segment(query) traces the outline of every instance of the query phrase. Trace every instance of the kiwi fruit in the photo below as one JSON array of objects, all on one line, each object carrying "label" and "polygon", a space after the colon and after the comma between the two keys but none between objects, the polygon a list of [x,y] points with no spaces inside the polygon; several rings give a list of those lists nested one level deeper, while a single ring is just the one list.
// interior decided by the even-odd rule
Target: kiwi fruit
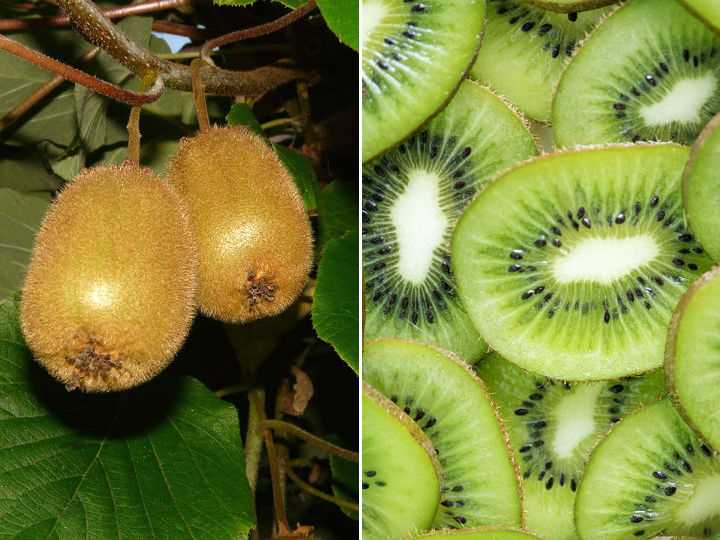
[{"label": "kiwi fruit", "polygon": [[478,191],[497,173],[537,153],[533,139],[523,119],[490,91],[476,83],[465,80],[448,107],[420,133],[363,167],[362,242],[366,305],[365,335],[369,339],[385,336],[393,336],[433,343],[470,361],[486,353],[486,347],[456,296],[454,279],[450,270],[449,244],[454,225],[464,209]]},{"label": "kiwi fruit", "polygon": [[697,536],[710,537],[720,531],[720,456],[711,446],[701,440],[682,419],[669,400],[665,399],[626,417],[593,451],[578,490],[576,502],[576,523],[580,537],[584,540],[602,540],[649,539],[659,535]]},{"label": "kiwi fruit", "polygon": [[173,189],[148,169],[128,164],[120,166],[99,166],[80,173],[60,194],[46,215],[36,239],[22,294],[21,321],[24,336],[36,359],[57,379],[70,388],[87,392],[106,392],[128,389],[149,380],[168,365],[185,339],[194,315],[197,257],[187,212]]},{"label": "kiwi fruit", "polygon": [[666,369],[668,384],[679,408],[690,425],[694,427],[716,448],[720,447],[720,417],[718,413],[720,399],[720,332],[720,267],[716,267],[695,282],[682,299],[672,320],[667,343]]},{"label": "kiwi fruit", "polygon": [[610,428],[627,414],[640,406],[658,400],[666,394],[662,370],[656,370],[644,376],[627,378],[610,381],[570,383],[531,374],[500,357],[497,353],[490,353],[475,368],[486,385],[499,408],[522,472],[526,528],[541,537],[556,540],[573,540],[577,538],[573,515],[575,495],[591,450]]},{"label": "kiwi fruit", "polygon": [[488,22],[479,55],[470,73],[471,78],[483,81],[516,104],[521,111],[537,121],[546,122],[550,121],[552,100],[556,86],[569,59],[573,54],[577,45],[609,10],[605,8],[582,12],[558,13],[530,5],[519,0],[488,0]]},{"label": "kiwi fruit", "polygon": [[720,32],[720,10],[716,0],[682,0],[683,4],[693,13],[708,25],[712,27],[716,32]]},{"label": "kiwi fruit", "polygon": [[433,526],[440,528],[455,528],[485,525],[516,527],[521,525],[521,508],[518,472],[508,447],[508,440],[495,406],[481,381],[464,362],[431,346],[408,341],[388,338],[369,342],[365,347],[362,367],[364,380],[386,396],[412,418],[431,440],[443,471],[440,512]]},{"label": "kiwi fruit", "polygon": [[522,0],[523,3],[532,4],[546,10],[569,14],[586,11],[617,3],[621,0]]},{"label": "kiwi fruit", "polygon": [[373,158],[405,139],[442,108],[450,99],[472,64],[479,46],[485,21],[485,0],[363,0],[361,41],[362,59],[362,162]]},{"label": "kiwi fruit", "polygon": [[440,530],[432,531],[415,536],[412,540],[453,540],[457,538],[459,540],[539,540],[534,535],[518,529],[502,529],[491,527],[480,527],[478,528],[456,530]]},{"label": "kiwi fruit", "polygon": [[406,538],[408,533],[428,528],[436,515],[440,499],[440,468],[431,443],[413,421],[396,406],[367,385],[363,385],[362,406],[363,429],[362,444],[363,539],[368,540],[400,540]]},{"label": "kiwi fruit", "polygon": [[674,142],[585,148],[545,155],[517,167],[496,179],[470,204],[455,228],[451,252],[459,296],[483,338],[503,357],[531,371],[561,380],[594,380],[618,378],[658,368],[663,365],[665,336],[672,313],[688,285],[712,265],[700,244],[685,226],[681,198],[681,176],[689,151]]},{"label": "kiwi fruit", "polygon": [[301,293],[307,281],[313,258],[313,243],[311,227],[301,196],[293,180],[275,153],[262,138],[245,127],[214,127],[183,140],[168,169],[169,180],[187,204],[198,247],[199,259],[198,282],[198,304],[204,314],[225,322],[246,322],[279,314],[292,304]]},{"label": "kiwi fruit", "polygon": [[698,138],[693,148],[685,171],[683,187],[683,200],[688,222],[693,231],[715,262],[720,261],[720,240],[717,233],[720,228],[720,214],[717,210],[720,206],[720,181],[717,174],[720,163],[720,115],[716,115],[708,124]]},{"label": "kiwi fruit", "polygon": [[692,143],[705,125],[720,108],[720,37],[690,13],[676,0],[634,0],[625,4],[598,26],[571,61],[560,80],[554,100],[552,118],[557,147],[570,147],[575,145],[638,141],[673,141],[685,144]]}]

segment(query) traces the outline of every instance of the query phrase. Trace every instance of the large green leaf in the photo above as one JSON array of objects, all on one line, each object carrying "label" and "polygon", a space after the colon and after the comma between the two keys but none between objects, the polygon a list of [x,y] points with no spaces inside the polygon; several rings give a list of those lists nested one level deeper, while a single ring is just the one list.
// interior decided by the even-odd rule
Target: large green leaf
[{"label": "large green leaf", "polygon": [[255,115],[250,105],[246,103],[235,103],[232,107],[226,117],[226,120],[229,125],[244,125],[259,135],[263,135],[262,127]]},{"label": "large green leaf", "polygon": [[62,184],[61,179],[55,175],[44,164],[40,155],[35,149],[15,148],[0,149],[0,188],[10,188],[24,193],[37,192],[53,192]]},{"label": "large green leaf", "polygon": [[319,185],[317,177],[310,159],[296,151],[281,145],[275,145],[274,147],[279,157],[293,178],[303,198],[307,211],[314,210],[317,208],[317,194],[319,189]]},{"label": "large green leaf", "polygon": [[329,28],[337,35],[341,42],[357,51],[359,47],[359,5],[358,0],[317,0],[318,6]]},{"label": "large green leaf", "polygon": [[339,238],[329,240],[326,245],[317,271],[317,282],[312,311],[312,321],[318,336],[332,345],[341,357],[357,372],[359,356],[358,344],[359,338],[359,327],[358,314],[359,310],[358,263],[358,235],[356,231],[352,231]]},{"label": "large green leaf", "polygon": [[30,257],[35,236],[44,215],[50,204],[49,194],[24,194],[10,189],[2,188],[0,192],[0,299],[7,297],[22,286],[26,270]]},{"label": "large green leaf", "polygon": [[17,306],[11,301],[0,303],[0,538],[106,539],[110,538],[239,540],[246,537],[253,524],[251,496],[244,469],[244,459],[235,408],[220,400],[194,379],[164,376],[132,392],[100,396],[69,393],[34,362],[23,341],[17,315]]},{"label": "large green leaf", "polygon": [[358,219],[357,212],[357,203],[358,197],[357,190],[352,188],[346,183],[334,181],[324,187],[320,192],[318,202],[318,210],[320,223],[319,230],[320,237],[319,244],[321,249],[330,239],[340,237],[350,231],[357,230]]}]

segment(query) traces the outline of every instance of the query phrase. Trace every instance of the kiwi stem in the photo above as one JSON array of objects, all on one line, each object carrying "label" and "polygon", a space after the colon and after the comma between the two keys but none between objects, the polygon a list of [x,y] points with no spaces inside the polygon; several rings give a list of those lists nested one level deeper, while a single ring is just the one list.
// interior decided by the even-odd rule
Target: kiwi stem
[{"label": "kiwi stem", "polygon": [[[285,506],[285,496],[283,488],[283,484],[281,463],[278,457],[272,430],[263,427],[262,432],[267,453],[267,457],[271,475],[274,513],[276,526],[277,530],[288,530],[288,524]],[[266,419],[264,401],[259,399],[258,391],[264,398],[264,392],[260,390],[250,392],[250,397],[256,401],[255,405],[261,425]]]},{"label": "kiwi stem", "polygon": [[265,392],[261,389],[251,391],[248,395],[248,402],[249,406],[248,419],[248,425],[245,443],[245,460],[246,472],[251,490],[251,493],[255,493],[256,489],[258,474],[263,447],[263,437],[262,420],[265,403]]},{"label": "kiwi stem", "polygon": [[303,480],[288,466],[286,468],[286,472],[291,481],[304,491],[316,497],[351,511],[358,512],[358,505],[346,499],[328,494],[314,487]]},{"label": "kiwi stem", "polygon": [[[38,103],[40,102],[62,84],[66,80],[61,76],[57,75],[43,85],[15,107],[6,113],[0,120],[0,131],[2,131],[16,122]],[[90,50],[81,57],[78,62],[86,63],[92,60],[98,53],[100,49],[96,47]]]},{"label": "kiwi stem", "polygon": [[140,120],[141,106],[135,106],[131,109],[127,126],[128,134],[128,144],[127,157],[126,161],[132,164],[139,166],[140,158],[140,141],[141,137],[140,128]]},{"label": "kiwi stem", "polygon": [[227,396],[240,393],[247,392],[249,387],[245,384],[237,384],[222,388],[216,391],[215,392],[216,397],[221,398],[227,397]]},{"label": "kiwi stem", "polygon": [[226,34],[207,41],[201,48],[200,55],[203,60],[210,65],[214,65],[209,55],[212,50],[241,40],[260,37],[280,30],[300,19],[315,9],[316,5],[316,0],[310,0],[296,9],[268,23],[237,31]]},{"label": "kiwi stem", "polygon": [[203,59],[197,58],[191,62],[192,77],[193,95],[200,132],[206,132],[210,129],[208,112],[203,83],[200,71],[203,64]]},{"label": "kiwi stem", "polygon": [[97,93],[132,106],[151,103],[159,99],[164,91],[164,83],[161,78],[157,78],[155,84],[147,93],[138,93],[130,91],[116,85],[95,77],[36,51],[14,40],[8,38],[0,33],[0,49],[25,60],[41,68],[55,73],[65,79],[88,88]]},{"label": "kiwi stem", "polygon": [[329,453],[351,462],[359,462],[359,457],[358,453],[340,447],[328,442],[321,438],[306,431],[291,423],[279,420],[265,420],[261,423],[265,429],[293,434],[301,438],[310,444]]}]

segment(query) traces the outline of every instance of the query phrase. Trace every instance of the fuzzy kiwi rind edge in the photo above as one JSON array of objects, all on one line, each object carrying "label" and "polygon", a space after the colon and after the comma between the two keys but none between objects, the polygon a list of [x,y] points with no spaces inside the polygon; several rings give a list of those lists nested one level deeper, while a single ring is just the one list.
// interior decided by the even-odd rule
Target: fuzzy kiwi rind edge
[{"label": "fuzzy kiwi rind edge", "polygon": [[[468,66],[463,70],[458,79],[456,84],[450,90],[445,100],[441,102],[437,109],[414,129],[395,143],[367,157],[362,157],[362,164],[368,163],[380,157],[384,154],[396,148],[418,133],[425,129],[430,122],[445,109],[455,96],[462,83],[468,80],[475,82],[469,78],[469,74],[477,59],[483,39],[484,39],[487,25],[487,13],[486,11],[477,43]],[[497,93],[487,88],[495,95],[497,96]]]},{"label": "fuzzy kiwi rind edge", "polygon": [[[420,345],[430,349],[446,357],[468,373],[486,398],[492,410],[501,432],[507,453],[514,473],[520,506],[520,528],[526,528],[526,515],[523,486],[521,473],[514,449],[511,443],[509,433],[501,416],[499,407],[493,398],[486,384],[466,361],[453,352],[445,350],[436,345],[400,338],[379,338],[364,342],[364,347],[385,342],[403,343],[413,345]],[[363,382],[363,386],[379,392]],[[403,415],[407,416],[404,412],[400,411]]]},{"label": "fuzzy kiwi rind edge", "polygon": [[708,439],[702,431],[690,417],[685,410],[680,397],[675,386],[674,373],[676,357],[676,346],[679,326],[685,313],[685,311],[697,292],[720,275],[720,266],[715,266],[692,283],[679,302],[672,316],[668,332],[665,353],[665,362],[664,366],[667,389],[673,405],[682,418],[693,430],[701,439]]},{"label": "fuzzy kiwi rind edge", "polygon": [[621,0],[579,0],[573,3],[560,3],[549,0],[524,0],[524,2],[532,4],[546,10],[561,13],[569,13],[586,11],[614,4],[623,1]]}]

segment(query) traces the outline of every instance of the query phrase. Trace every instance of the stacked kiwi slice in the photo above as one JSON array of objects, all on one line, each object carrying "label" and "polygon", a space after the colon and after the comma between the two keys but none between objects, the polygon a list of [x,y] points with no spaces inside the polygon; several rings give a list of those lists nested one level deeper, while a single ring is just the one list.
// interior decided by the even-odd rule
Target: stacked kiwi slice
[{"label": "stacked kiwi slice", "polygon": [[[423,434],[438,467],[438,483],[413,483],[419,501],[437,500],[436,512],[411,525],[404,512],[380,512],[369,485],[363,509],[364,524],[384,539],[611,540],[664,537],[720,539],[720,277],[720,182],[720,14],[720,4],[701,0],[487,0],[482,12],[487,20],[477,59],[464,82],[465,61],[432,66],[427,81],[453,67],[458,80],[443,101],[427,90],[400,124],[390,112],[381,116],[385,141],[364,152],[362,217],[365,327],[362,374],[365,384],[399,410]],[[461,20],[468,6],[449,2]],[[381,437],[372,426],[364,425],[364,437]],[[544,151],[539,156],[533,140],[541,137]],[[389,477],[401,491],[408,481]],[[396,84],[399,92],[420,85]],[[385,445],[395,445],[394,435],[387,435]],[[438,90],[447,82],[439,75]]]}]

